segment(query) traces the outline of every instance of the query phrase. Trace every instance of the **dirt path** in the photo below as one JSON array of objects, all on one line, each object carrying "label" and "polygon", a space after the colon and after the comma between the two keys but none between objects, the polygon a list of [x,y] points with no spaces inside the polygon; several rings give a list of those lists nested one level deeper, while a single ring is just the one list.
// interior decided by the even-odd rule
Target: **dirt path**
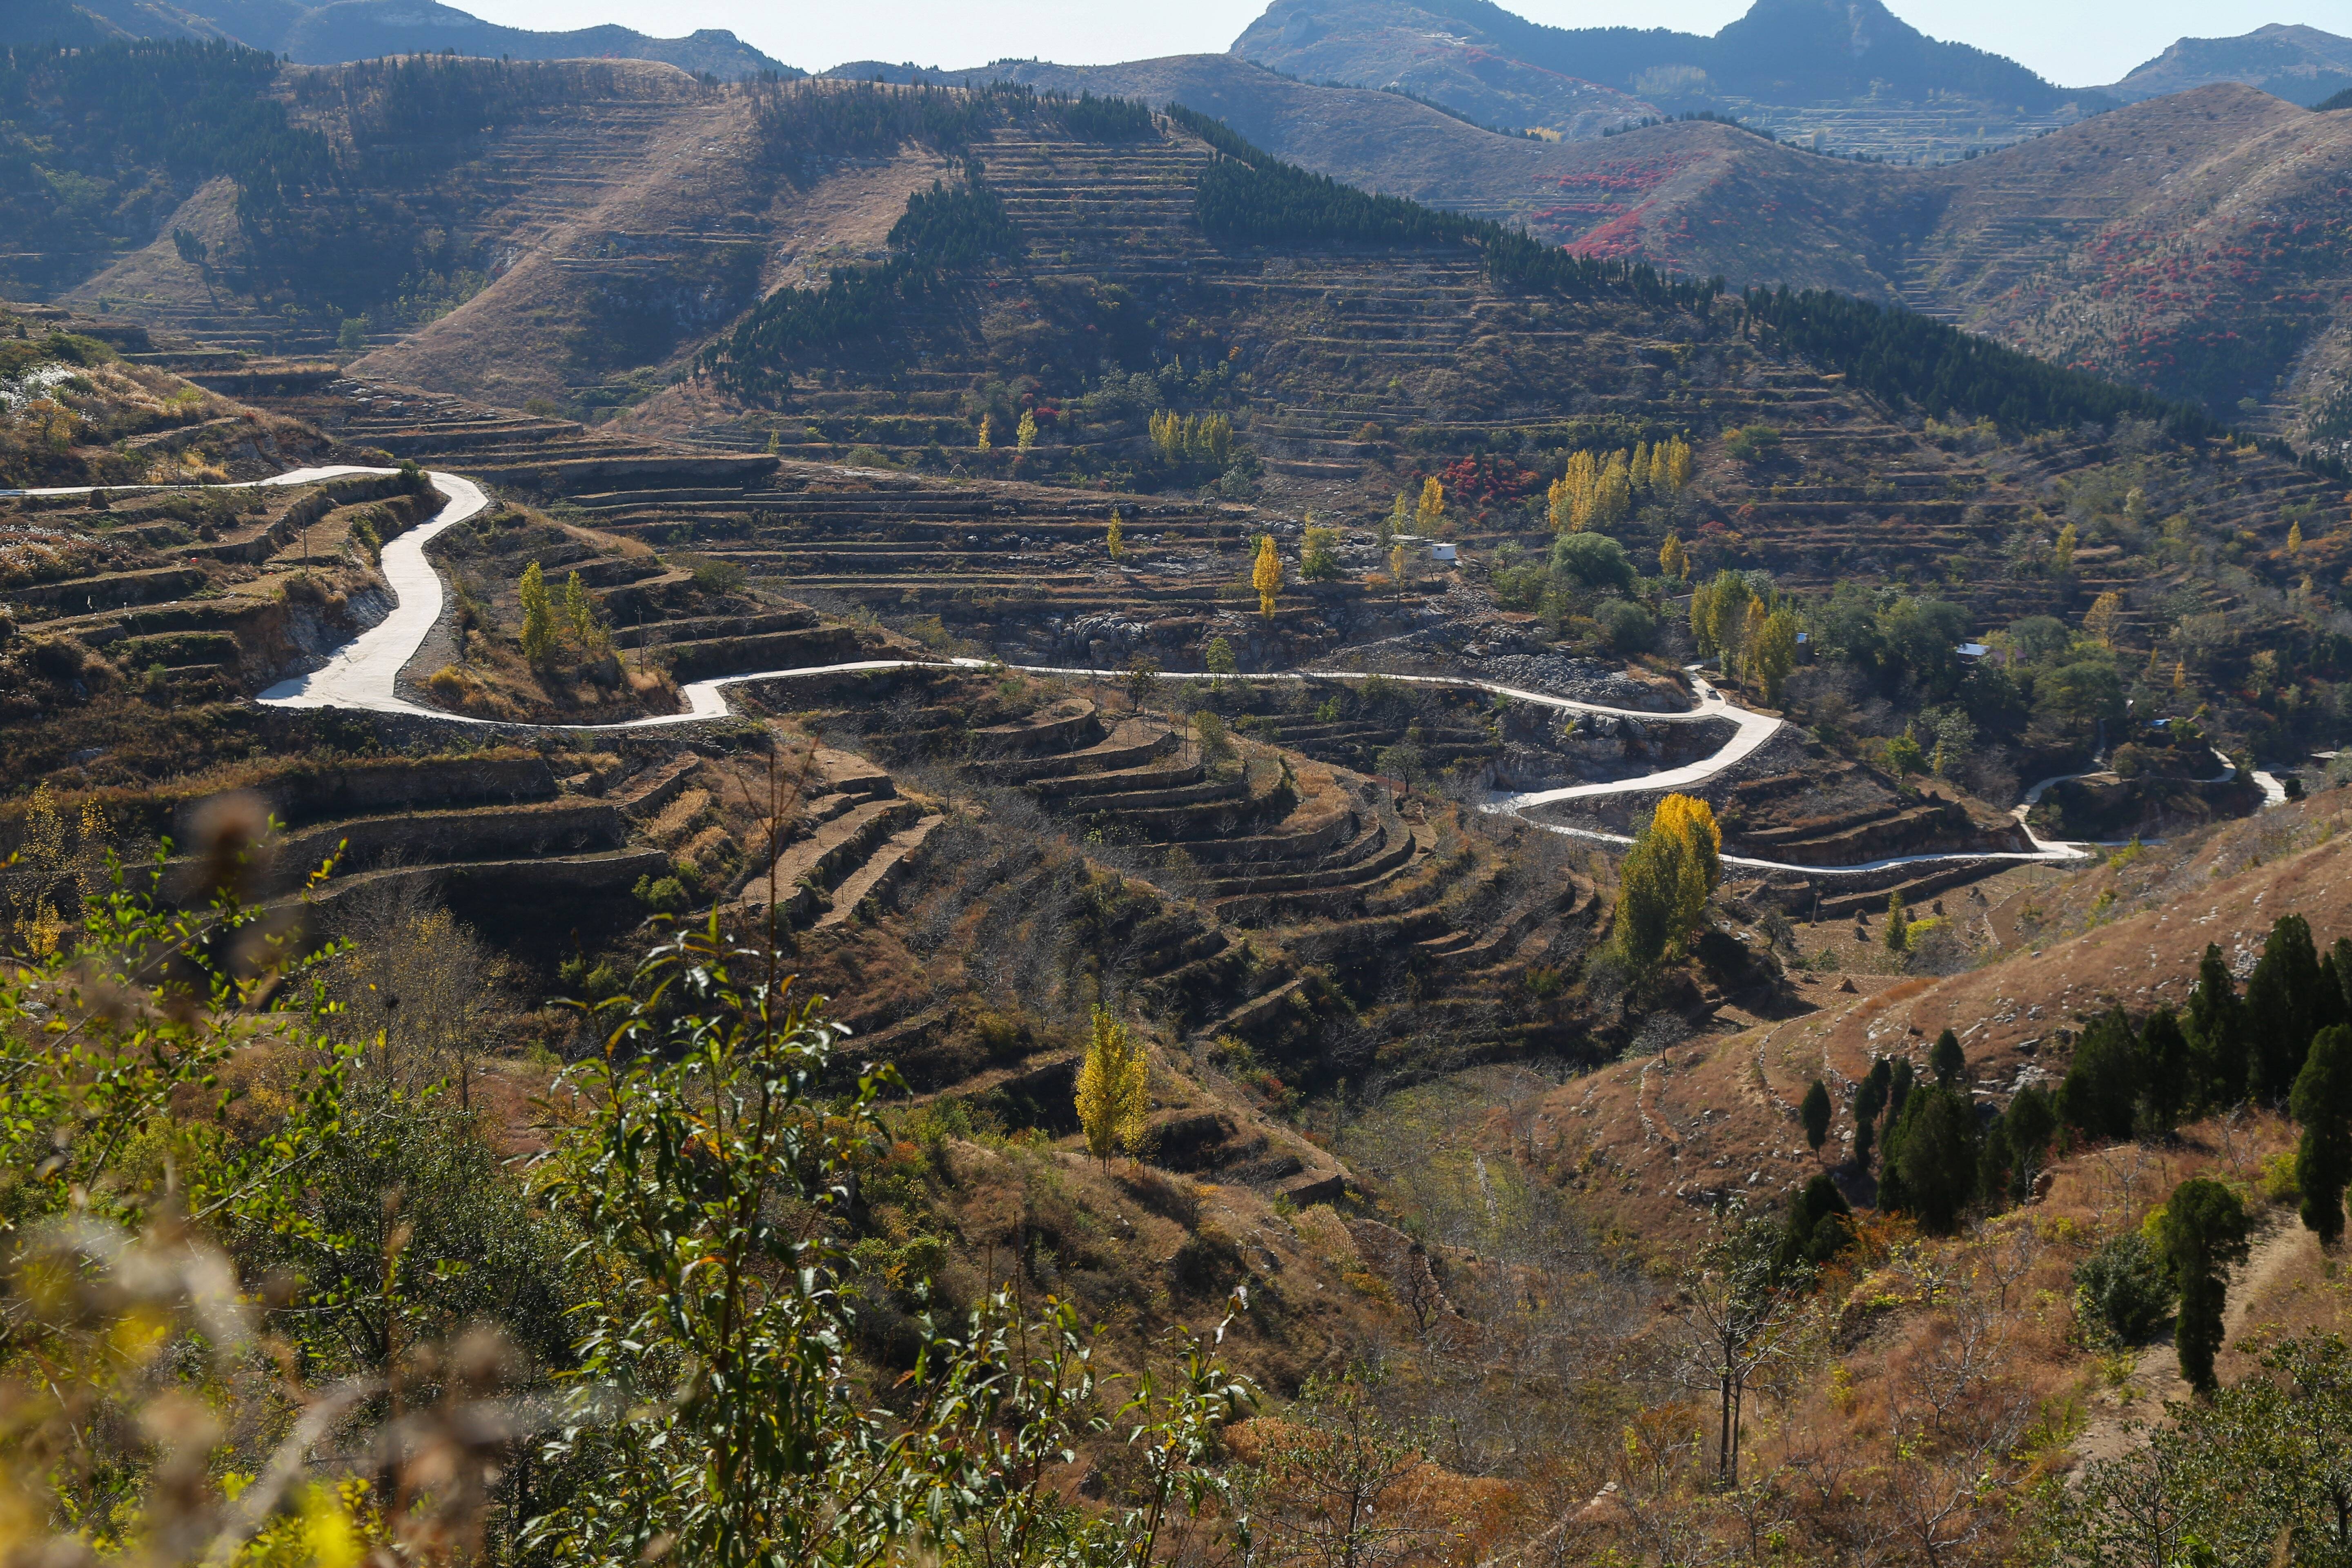
[{"label": "dirt path", "polygon": [[[2095,1394],[2085,1428],[2070,1447],[2083,1463],[2122,1456],[2145,1439],[2128,1428],[2132,1422],[2154,1424],[2163,1421],[2168,1403],[2189,1399],[2191,1391],[2181,1373],[2175,1349],[2168,1336],[2142,1349],[2125,1388]],[[2247,1262],[2232,1274],[2225,1313],[2225,1347],[2233,1344],[2254,1323],[2280,1279],[2316,1247],[2316,1240],[2290,1212],[2278,1216],[2253,1237]]]}]

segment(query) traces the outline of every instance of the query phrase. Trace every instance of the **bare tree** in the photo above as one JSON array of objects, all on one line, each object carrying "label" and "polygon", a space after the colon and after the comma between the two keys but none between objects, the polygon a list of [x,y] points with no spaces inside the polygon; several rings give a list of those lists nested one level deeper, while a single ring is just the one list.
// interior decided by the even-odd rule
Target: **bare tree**
[{"label": "bare tree", "polygon": [[1423,1558],[1448,1532],[1453,1522],[1418,1431],[1385,1420],[1372,1399],[1378,1371],[1356,1365],[1336,1377],[1312,1377],[1299,1400],[1264,1441],[1242,1479],[1250,1516],[1265,1535],[1274,1561],[1328,1568],[1378,1568]]},{"label": "bare tree", "polygon": [[1737,1199],[1717,1213],[1694,1262],[1681,1276],[1681,1290],[1691,1306],[1692,1339],[1684,1371],[1690,1386],[1715,1391],[1721,1405],[1717,1478],[1726,1487],[1738,1486],[1742,1408],[1748,1386],[1762,1367],[1794,1352],[1809,1316],[1804,1271],[1775,1268],[1780,1228],[1769,1217],[1749,1215]]}]

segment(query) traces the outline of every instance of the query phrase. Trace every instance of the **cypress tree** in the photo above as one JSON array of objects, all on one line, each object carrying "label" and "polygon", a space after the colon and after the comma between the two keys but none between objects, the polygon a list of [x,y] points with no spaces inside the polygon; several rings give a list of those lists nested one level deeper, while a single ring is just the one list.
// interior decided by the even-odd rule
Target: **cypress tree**
[{"label": "cypress tree", "polygon": [[2150,1130],[2170,1134],[2189,1108],[2194,1068],[2189,1043],[2172,1009],[2161,1006],[2148,1017],[2141,1034],[2140,1051],[2145,1079],[2143,1103]]},{"label": "cypress tree", "polygon": [[[2311,1000],[2314,1035],[2326,1028],[2352,1022],[2352,1012],[2347,1012],[2342,984],[2342,972],[2337,954],[2331,951],[2321,955],[2318,980]],[[2337,946],[2344,945],[2340,938]]]},{"label": "cypress tree", "polygon": [[2130,1139],[2144,1075],[2139,1045],[2120,1006],[2096,1016],[2084,1030],[2059,1094],[2059,1110],[2065,1121],[2095,1139],[2116,1141]]},{"label": "cypress tree", "polygon": [[2045,1165],[2049,1147],[2061,1121],[2050,1096],[2038,1086],[2030,1086],[2017,1092],[2000,1121],[2010,1156],[2011,1194],[2021,1202],[2030,1193],[2032,1182]]},{"label": "cypress tree", "polygon": [[1784,1273],[1800,1264],[1818,1268],[1829,1263],[1853,1239],[1852,1209],[1830,1174],[1817,1173],[1792,1204],[1774,1260],[1776,1272]]},{"label": "cypress tree", "polygon": [[1892,1069],[1886,1058],[1878,1057],[1858,1088],[1853,1109],[1855,1126],[1853,1158],[1856,1167],[1866,1170],[1870,1165],[1879,1119],[1886,1105]]},{"label": "cypress tree", "polygon": [[1897,1057],[1891,1061],[1887,1101],[1891,1118],[1900,1118],[1915,1083],[1914,1064],[1906,1057]]},{"label": "cypress tree", "polygon": [[2352,1028],[2338,1024],[2317,1033],[2290,1094],[2290,1109],[2302,1126],[2295,1165],[2303,1223],[2331,1248],[2341,1239],[2345,1226],[2345,1190],[2352,1179]]},{"label": "cypress tree", "polygon": [[2010,1197],[2014,1189],[2016,1160],[2007,1116],[1996,1116],[1985,1131],[1980,1143],[1976,1187],[1989,1201],[1995,1202]]},{"label": "cypress tree", "polygon": [[2159,1229],[2158,1248],[2179,1288],[2180,1299],[2175,1342],[2184,1376],[2198,1391],[2210,1396],[2216,1387],[2212,1359],[2223,1342],[2229,1267],[2247,1258],[2248,1221],[2239,1199],[2228,1187],[2208,1178],[2193,1177],[2179,1184],[2166,1206]]},{"label": "cypress tree", "polygon": [[1824,1084],[1817,1079],[1812,1081],[1801,1104],[1800,1116],[1809,1146],[1817,1156],[1826,1139],[1832,1118],[1832,1101]]},{"label": "cypress tree", "polygon": [[2199,1093],[2204,1106],[2217,1109],[2235,1104],[2246,1093],[2248,1067],[2244,1010],[2233,980],[2217,945],[2209,944],[2200,963],[2199,977],[2189,999],[2188,1034],[2196,1062]]},{"label": "cypress tree", "polygon": [[1952,1029],[1946,1027],[1937,1037],[1930,1053],[1930,1064],[1937,1083],[1948,1086],[1957,1086],[1966,1068],[1965,1055],[1959,1040]]},{"label": "cypress tree", "polygon": [[1975,1194],[1979,1165],[1977,1121],[1970,1098],[1956,1089],[1939,1084],[1922,1087],[1909,1097],[1885,1152],[1887,1175],[1882,1180],[1881,1206],[1916,1213],[1923,1226],[1936,1234],[1949,1234]]},{"label": "cypress tree", "polygon": [[2269,1104],[2284,1101],[2299,1072],[2315,1028],[2314,1010],[2320,980],[2318,961],[2306,921],[2299,914],[2279,916],[2266,939],[2263,953],[2249,981],[2244,1000],[2250,1068],[2249,1090],[2259,1102]]}]

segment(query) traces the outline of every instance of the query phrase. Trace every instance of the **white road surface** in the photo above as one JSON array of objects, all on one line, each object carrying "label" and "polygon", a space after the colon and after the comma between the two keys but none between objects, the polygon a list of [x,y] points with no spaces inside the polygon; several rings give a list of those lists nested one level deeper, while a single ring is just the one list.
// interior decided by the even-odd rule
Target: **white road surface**
[{"label": "white road surface", "polygon": [[[428,708],[398,696],[396,679],[441,616],[445,589],[424,551],[436,536],[483,510],[488,500],[475,482],[435,470],[427,477],[447,503],[435,518],[383,546],[380,566],[394,603],[390,616],[336,652],[320,670],[271,686],[257,700],[272,707],[358,710],[499,728],[582,732],[642,731],[725,717],[730,712],[723,689],[745,683],[950,664],[973,668],[996,667],[995,661],[969,658],[937,661],[879,659],[740,674],[690,683],[680,689],[687,707],[678,713],[602,725],[520,725]],[[1401,682],[1463,687],[1559,710],[1649,724],[1726,721],[1735,727],[1729,742],[1704,760],[1640,777],[1492,796],[1481,809],[1516,817],[1554,833],[1597,842],[1631,844],[1625,836],[1544,822],[1525,813],[1562,802],[1701,785],[1764,747],[1783,727],[1783,721],[1738,707],[1694,672],[1696,703],[1688,711],[1661,712],[1613,708],[1461,677],[1387,676]],[[1724,864],[1758,870],[1833,876],[1863,876],[1906,866],[1970,862],[2060,862],[2087,858],[2087,849],[2073,844],[2041,839],[2024,826],[2025,814],[2047,788],[2073,774],[2034,784],[2015,814],[2033,849],[2027,851],[1920,854],[1849,866],[1811,866],[1725,855]],[[343,466],[299,469],[237,488],[289,486],[359,474],[387,474],[395,470]],[[1218,678],[1182,673],[1169,679],[1365,679],[1366,672],[1307,671]],[[1080,667],[1009,666],[1024,672],[1116,681],[1127,672]],[[0,492],[0,496],[89,494],[90,486]],[[2284,799],[2277,781],[2259,773],[2268,805]],[[106,487],[111,493],[173,487]]]}]

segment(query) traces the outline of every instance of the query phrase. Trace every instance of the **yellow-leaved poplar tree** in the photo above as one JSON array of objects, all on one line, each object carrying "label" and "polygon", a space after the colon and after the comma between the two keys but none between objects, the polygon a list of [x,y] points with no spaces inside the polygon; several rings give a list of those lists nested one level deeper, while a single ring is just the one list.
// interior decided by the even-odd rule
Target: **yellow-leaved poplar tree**
[{"label": "yellow-leaved poplar tree", "polygon": [[1750,605],[1754,602],[1754,592],[1741,574],[1727,570],[1718,573],[1715,580],[1693,592],[1690,622],[1694,638],[1702,656],[1722,656],[1727,672],[1741,647]]},{"label": "yellow-leaved poplar tree", "polygon": [[979,421],[977,435],[977,450],[983,453],[992,450],[992,416],[983,415]]},{"label": "yellow-leaved poplar tree", "polygon": [[1676,794],[1663,799],[1622,863],[1612,936],[1620,954],[1636,975],[1648,975],[1663,959],[1686,952],[1691,937],[1704,919],[1706,905],[1720,880],[1720,832],[1710,806],[1703,799]]},{"label": "yellow-leaved poplar tree", "polygon": [[2078,540],[2077,527],[2070,521],[2060,529],[2052,557],[2052,565],[2054,573],[2063,574],[2072,570]]},{"label": "yellow-leaved poplar tree", "polygon": [[1420,532],[1433,533],[1445,515],[1446,500],[1443,486],[1434,475],[1425,478],[1416,511],[1416,523]]},{"label": "yellow-leaved poplar tree", "polygon": [[1133,1157],[1140,1153],[1147,1137],[1150,1105],[1148,1059],[1140,1044],[1132,1040],[1126,1025],[1117,1020],[1108,1009],[1097,1005],[1092,1012],[1092,1034],[1076,1079],[1075,1103],[1088,1152],[1108,1166],[1114,1153],[1123,1152]]},{"label": "yellow-leaved poplar tree", "polygon": [[2304,542],[2304,537],[2299,520],[2291,522],[2287,542],[2287,552],[2292,556],[2299,555]]},{"label": "yellow-leaved poplar tree", "polygon": [[1593,510],[1594,521],[1604,526],[1622,521],[1631,516],[1633,498],[1629,462],[1626,453],[1621,451],[1612,454],[1600,476]]},{"label": "yellow-leaved poplar tree", "polygon": [[1122,559],[1125,552],[1122,520],[1119,511],[1115,509],[1111,514],[1106,536],[1107,550],[1111,559],[1115,561]]},{"label": "yellow-leaved poplar tree", "polygon": [[1556,533],[1569,531],[1570,521],[1570,490],[1568,479],[1563,477],[1552,480],[1547,489],[1547,511],[1549,529]]},{"label": "yellow-leaved poplar tree", "polygon": [[1568,531],[1580,531],[1591,526],[1599,480],[1599,471],[1593,453],[1579,450],[1569,460],[1562,482],[1568,487],[1569,518]]},{"label": "yellow-leaved poplar tree", "polygon": [[583,653],[601,654],[609,646],[609,638],[579,573],[575,571],[568,574],[564,595],[564,618],[573,639]]},{"label": "yellow-leaved poplar tree", "polygon": [[[1748,638],[1745,659],[1748,680],[1762,689],[1767,702],[1777,707],[1786,680],[1797,663],[1797,619],[1785,605],[1764,616]],[[1751,619],[1757,606],[1750,605]]]},{"label": "yellow-leaved poplar tree", "polygon": [[1662,576],[1671,582],[1679,582],[1688,575],[1687,554],[1677,531],[1670,529],[1660,550],[1659,562]]},{"label": "yellow-leaved poplar tree", "polygon": [[2112,647],[2123,606],[2123,597],[2119,591],[2110,590],[2099,595],[2084,616],[2084,628],[2085,633],[2095,638],[2104,647]]},{"label": "yellow-leaved poplar tree", "polygon": [[1276,614],[1276,600],[1283,582],[1284,569],[1272,537],[1269,533],[1262,536],[1251,575],[1251,585],[1257,592],[1262,616],[1270,618]]},{"label": "yellow-leaved poplar tree", "polygon": [[1667,487],[1677,493],[1689,486],[1695,477],[1695,456],[1688,443],[1679,437],[1667,443],[1664,460]]},{"label": "yellow-leaved poplar tree", "polygon": [[552,652],[557,627],[551,596],[546,587],[541,563],[535,560],[525,567],[519,587],[519,600],[522,616],[521,649],[526,658],[534,663],[543,660]]},{"label": "yellow-leaved poplar tree", "polygon": [[1016,427],[1016,443],[1019,450],[1026,451],[1034,447],[1037,440],[1038,426],[1033,411],[1024,410]]}]

